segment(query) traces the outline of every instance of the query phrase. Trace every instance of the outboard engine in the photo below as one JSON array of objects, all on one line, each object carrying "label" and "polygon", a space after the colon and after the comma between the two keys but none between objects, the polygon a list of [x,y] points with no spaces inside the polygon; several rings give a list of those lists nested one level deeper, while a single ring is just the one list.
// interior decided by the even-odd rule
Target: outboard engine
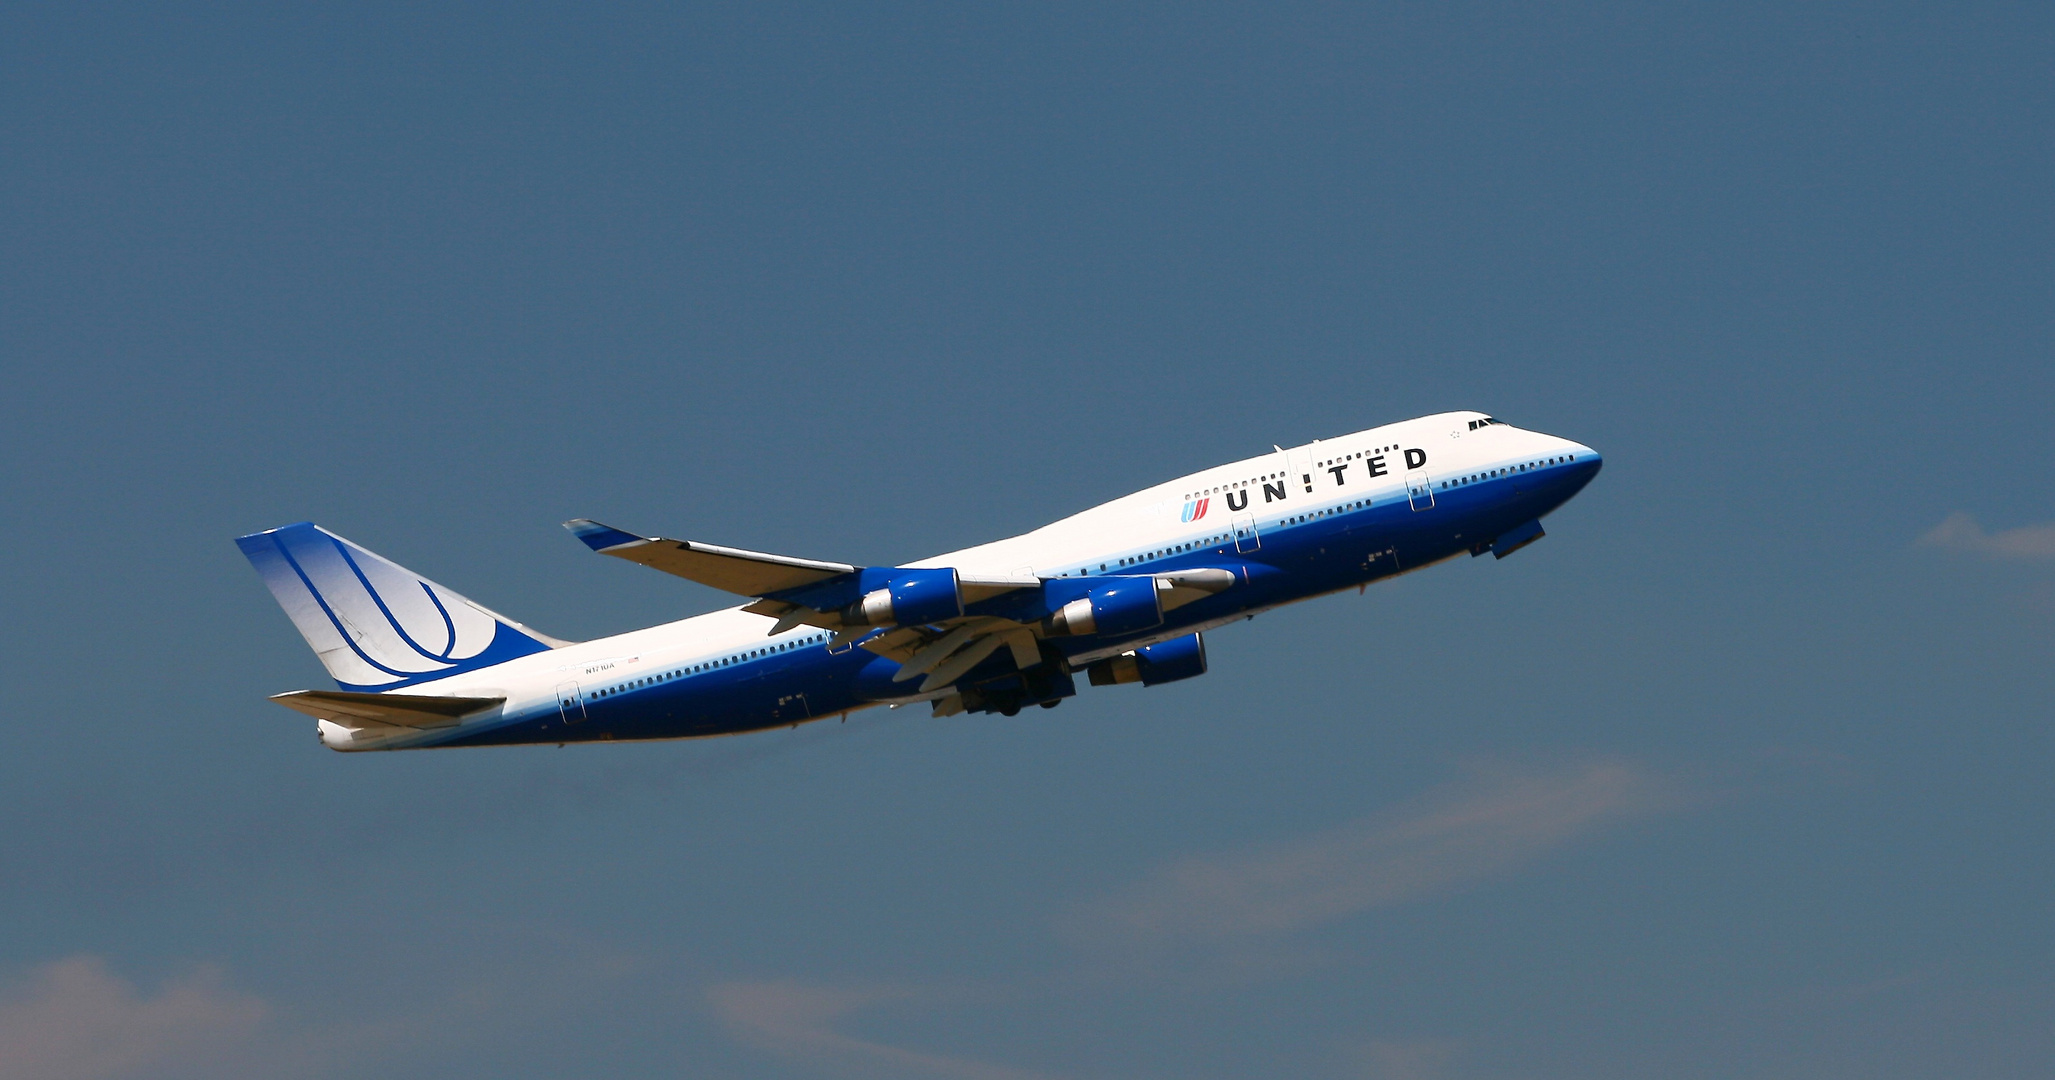
[{"label": "outboard engine", "polygon": [[1087,669],[1090,685],[1099,686],[1138,682],[1145,686],[1152,686],[1197,676],[1206,673],[1207,663],[1202,635],[1196,633],[1091,663]]},{"label": "outboard engine", "polygon": [[946,568],[902,569],[882,588],[871,591],[840,611],[844,625],[869,626],[913,626],[962,616],[964,606],[956,569]]},{"label": "outboard engine", "polygon": [[1103,634],[1116,636],[1140,632],[1160,625],[1164,620],[1157,579],[1150,577],[1133,577],[1095,588],[1085,596],[1065,604],[1044,621],[1044,629],[1050,636]]}]

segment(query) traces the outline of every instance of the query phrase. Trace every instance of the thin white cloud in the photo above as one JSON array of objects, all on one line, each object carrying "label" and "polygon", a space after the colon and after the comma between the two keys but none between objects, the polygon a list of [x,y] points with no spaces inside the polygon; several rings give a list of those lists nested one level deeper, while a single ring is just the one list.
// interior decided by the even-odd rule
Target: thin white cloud
[{"label": "thin white cloud", "polygon": [[1355,915],[1466,887],[1514,869],[1611,821],[1658,808],[1670,801],[1660,780],[1634,764],[1612,761],[1547,772],[1498,771],[1440,791],[1411,806],[1298,839],[1241,852],[1180,860],[1105,899],[1083,906],[1067,929],[1085,941],[1140,945],[1223,944],[1281,938]]},{"label": "thin white cloud", "polygon": [[[1123,983],[1169,959],[1197,959],[1198,986],[1222,975],[1234,981],[1296,970],[1317,961],[1293,937],[1364,912],[1452,892],[1507,873],[1615,822],[1674,807],[1683,801],[1677,783],[1630,762],[1609,760],[1548,769],[1487,768],[1397,809],[1289,841],[1171,863],[1106,897],[1077,906],[1057,929],[1081,948],[1082,968],[1065,966],[1042,981],[1069,997],[1109,977]],[[738,1040],[790,1060],[819,1065],[825,1074],[847,1077],[935,1077],[965,1080],[1047,1080],[1047,1074],[987,1061],[945,1055],[846,1034],[859,1013],[886,1006],[961,1003],[961,994],[877,985],[839,986],[797,981],[751,981],[717,984],[707,991],[714,1012]],[[1446,1074],[1461,1048],[1451,1040],[1371,1040],[1341,1046],[1340,1071],[1381,1080],[1425,1080]]]},{"label": "thin white cloud", "polygon": [[2055,523],[2046,523],[1987,533],[1971,515],[1957,511],[1919,538],[1919,545],[2006,559],[2055,559]]},{"label": "thin white cloud", "polygon": [[710,987],[708,994],[717,1014],[737,1037],[754,1046],[785,1057],[832,1064],[839,1075],[922,1076],[976,1080],[1052,1080],[1049,1074],[971,1059],[924,1052],[853,1037],[835,1030],[836,1023],[863,1009],[915,997],[910,991],[892,987],[835,987],[789,981],[731,982]]},{"label": "thin white cloud", "polygon": [[12,1080],[114,1080],[197,1060],[248,1042],[268,1011],[262,1000],[226,989],[218,972],[208,967],[147,993],[109,971],[103,959],[79,955],[44,965],[0,1000],[0,1075]]},{"label": "thin white cloud", "polygon": [[1449,1071],[1461,1048],[1459,1043],[1449,1040],[1405,1040],[1371,1039],[1345,1047],[1345,1074],[1372,1080],[1435,1080],[1450,1075]]}]

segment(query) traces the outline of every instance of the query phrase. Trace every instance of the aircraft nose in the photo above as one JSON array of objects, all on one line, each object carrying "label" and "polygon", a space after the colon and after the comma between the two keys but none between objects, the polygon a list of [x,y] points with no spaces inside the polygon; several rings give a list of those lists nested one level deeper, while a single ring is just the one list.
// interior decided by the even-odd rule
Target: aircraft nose
[{"label": "aircraft nose", "polygon": [[1575,490],[1580,490],[1592,480],[1603,468],[1603,459],[1601,455],[1589,447],[1582,444],[1570,443],[1567,452],[1571,459],[1570,473],[1575,485]]},{"label": "aircraft nose", "polygon": [[1603,467],[1603,457],[1590,447],[1572,440],[1558,438],[1555,452],[1569,459],[1568,465],[1561,466],[1557,475],[1560,479],[1555,489],[1558,497],[1557,505],[1573,497],[1584,489]]}]

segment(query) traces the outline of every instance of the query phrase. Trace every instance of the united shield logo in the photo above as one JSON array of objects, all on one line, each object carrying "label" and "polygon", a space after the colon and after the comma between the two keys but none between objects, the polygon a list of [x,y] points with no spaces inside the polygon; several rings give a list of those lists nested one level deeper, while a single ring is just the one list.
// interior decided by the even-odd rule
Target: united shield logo
[{"label": "united shield logo", "polygon": [[1181,521],[1188,523],[1204,517],[1209,507],[1210,498],[1201,498],[1184,503]]}]

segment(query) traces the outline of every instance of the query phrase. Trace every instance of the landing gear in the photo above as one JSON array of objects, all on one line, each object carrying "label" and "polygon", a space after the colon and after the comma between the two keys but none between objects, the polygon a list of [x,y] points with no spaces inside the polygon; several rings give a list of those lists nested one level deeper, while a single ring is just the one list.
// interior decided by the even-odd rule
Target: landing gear
[{"label": "landing gear", "polygon": [[1045,663],[1024,671],[1018,670],[968,686],[961,687],[959,693],[963,711],[996,714],[1013,717],[1029,706],[1038,705],[1044,708],[1054,708],[1063,698],[1075,695],[1075,683],[1063,665]]}]

